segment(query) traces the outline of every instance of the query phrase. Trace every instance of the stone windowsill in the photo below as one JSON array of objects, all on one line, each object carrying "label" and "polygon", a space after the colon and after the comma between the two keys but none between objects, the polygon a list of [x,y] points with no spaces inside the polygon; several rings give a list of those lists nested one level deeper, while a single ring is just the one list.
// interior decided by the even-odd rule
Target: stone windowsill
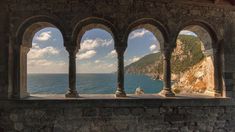
[{"label": "stone windowsill", "polygon": [[163,97],[157,94],[147,94],[139,96],[131,94],[128,94],[127,97],[120,98],[116,98],[113,94],[81,94],[79,98],[65,98],[65,95],[63,94],[48,95],[48,94],[33,94],[29,97],[22,99],[21,99],[0,100],[0,108],[9,106],[14,107],[33,107],[37,108],[38,107],[42,108],[53,107],[57,108],[60,107],[72,107],[70,108],[79,107],[147,107],[170,106],[180,106],[184,107],[197,106],[210,106],[214,107],[221,106],[235,106],[235,102],[234,99],[228,98],[217,98],[209,96],[199,95],[178,95],[175,97]]},{"label": "stone windowsill", "polygon": [[118,97],[118,98],[113,94],[81,94],[80,93],[79,98],[67,98],[66,99],[65,94],[30,94],[30,96],[26,98],[22,99],[25,100],[92,100],[100,99],[117,100],[127,100],[144,99],[180,99],[225,99],[222,97],[218,98],[211,96],[209,96],[201,94],[178,94],[174,97],[164,97],[158,94],[147,94],[139,95],[131,94],[127,94],[127,97]]}]

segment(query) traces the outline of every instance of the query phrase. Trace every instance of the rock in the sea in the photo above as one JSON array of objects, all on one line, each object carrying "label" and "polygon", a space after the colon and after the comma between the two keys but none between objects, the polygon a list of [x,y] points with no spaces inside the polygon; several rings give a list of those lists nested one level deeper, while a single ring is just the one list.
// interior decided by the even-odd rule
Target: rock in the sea
[{"label": "rock in the sea", "polygon": [[139,87],[137,89],[136,87],[135,94],[138,95],[144,94],[144,90]]}]

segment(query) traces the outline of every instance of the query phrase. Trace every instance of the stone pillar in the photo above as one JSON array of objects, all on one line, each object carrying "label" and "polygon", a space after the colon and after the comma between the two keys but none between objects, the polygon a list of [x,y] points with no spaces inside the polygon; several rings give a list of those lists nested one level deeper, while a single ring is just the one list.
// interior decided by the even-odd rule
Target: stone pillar
[{"label": "stone pillar", "polygon": [[213,92],[215,97],[221,97],[222,95],[222,86],[223,88],[222,81],[222,66],[221,68],[222,63],[221,61],[219,49],[214,49],[213,52],[213,58],[214,62],[213,60],[214,66],[214,90]]},{"label": "stone pillar", "polygon": [[115,92],[116,97],[126,97],[126,94],[124,90],[124,53],[126,49],[126,47],[117,47],[116,49],[118,60],[118,67],[117,72],[118,76],[117,85],[117,89],[116,94]]},{"label": "stone pillar", "polygon": [[69,87],[68,91],[65,96],[68,98],[74,98],[78,97],[78,92],[76,90],[76,58],[77,48],[75,47],[68,47],[70,48],[66,48],[69,54]]},{"label": "stone pillar", "polygon": [[17,98],[15,99],[23,98],[29,96],[29,93],[27,91],[27,55],[30,49],[29,47],[24,46],[20,45],[22,46],[14,46],[14,64],[13,68],[14,72],[13,79],[13,89],[12,98]]},{"label": "stone pillar", "polygon": [[165,48],[163,51],[163,72],[164,76],[163,74],[164,78],[163,76],[164,87],[162,91],[161,90],[160,95],[167,97],[173,97],[176,95],[172,92],[171,85],[171,55],[173,50],[170,48]]},{"label": "stone pillar", "polygon": [[20,52],[20,98],[23,98],[29,96],[29,93],[27,91],[27,55],[30,49],[30,48],[22,46],[21,45]]}]

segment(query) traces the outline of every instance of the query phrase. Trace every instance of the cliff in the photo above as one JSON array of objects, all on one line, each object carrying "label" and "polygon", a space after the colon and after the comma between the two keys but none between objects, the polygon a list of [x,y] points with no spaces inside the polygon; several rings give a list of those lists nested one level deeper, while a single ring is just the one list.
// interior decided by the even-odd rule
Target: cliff
[{"label": "cliff", "polygon": [[[205,57],[202,52],[201,47],[201,41],[197,37],[193,36],[183,35],[179,35],[177,42],[177,46],[172,54],[171,65],[172,73],[173,89],[175,93],[190,93],[197,92],[202,93],[209,87],[213,87],[213,68],[212,61],[210,57]],[[163,75],[163,63],[160,51],[159,53],[150,54],[145,56],[138,61],[131,64],[125,67],[125,72],[131,74],[144,74],[149,76],[155,79],[162,79]]]},{"label": "cliff", "polygon": [[205,58],[195,65],[183,73],[176,75],[178,76],[177,79],[172,86],[174,92],[177,93],[203,93],[208,89],[212,89],[214,86],[214,72],[213,65],[211,57],[205,57]]}]

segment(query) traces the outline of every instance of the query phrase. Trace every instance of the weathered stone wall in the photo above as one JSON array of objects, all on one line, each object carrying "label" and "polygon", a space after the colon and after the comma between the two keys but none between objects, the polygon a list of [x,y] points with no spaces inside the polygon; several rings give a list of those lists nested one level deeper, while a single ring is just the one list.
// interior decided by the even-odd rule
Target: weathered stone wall
[{"label": "weathered stone wall", "polygon": [[224,66],[223,69],[224,73],[225,85],[227,91],[234,91],[227,94],[231,94],[227,96],[234,95],[235,95],[235,84],[234,86],[235,78],[235,74],[234,70],[235,64],[235,56],[234,52],[235,46],[235,11],[231,12],[232,17],[226,25],[224,29],[226,31],[223,40],[223,44],[224,42],[222,49],[223,47],[223,56],[224,60],[223,65]]},{"label": "weathered stone wall", "polygon": [[200,100],[181,100],[177,101],[171,100],[166,100],[163,102],[160,100],[156,101],[152,100],[112,100],[88,101],[84,100],[68,101],[32,101],[28,100],[24,101],[14,101],[0,102],[4,105],[0,107],[0,131],[11,132],[19,131],[26,132],[235,132],[235,109],[234,102],[231,106],[231,100],[224,100],[222,99],[218,101],[212,100],[202,99]]},{"label": "weathered stone wall", "polygon": [[[113,0],[109,1],[105,0],[61,0],[57,1],[51,0],[45,0],[41,1],[37,0],[5,0],[0,2],[2,2],[4,7],[1,12],[1,25],[3,28],[1,37],[5,39],[2,42],[7,44],[0,50],[4,50],[0,54],[1,59],[0,60],[0,71],[5,72],[0,75],[1,85],[1,98],[9,98],[13,96],[18,96],[19,91],[26,91],[18,87],[24,86],[25,84],[21,85],[20,78],[23,80],[21,75],[24,74],[19,63],[23,59],[19,57],[21,53],[20,49],[20,45],[27,45],[29,48],[30,38],[25,39],[29,42],[25,42],[22,38],[25,32],[29,37],[36,31],[49,26],[55,26],[63,33],[65,47],[72,47],[81,45],[75,39],[79,40],[87,29],[100,27],[112,32],[112,34],[115,40],[115,47],[125,47],[127,44],[126,39],[131,30],[143,24],[157,24],[155,26],[162,32],[165,40],[164,41],[163,47],[175,47],[175,39],[177,36],[179,31],[190,25],[196,25],[200,26],[208,31],[212,37],[212,46],[214,49],[218,49],[218,43],[223,46],[220,47],[222,54],[223,66],[223,76],[226,89],[224,93],[228,96],[233,97],[234,79],[234,75],[235,71],[233,67],[235,63],[231,58],[234,53],[230,50],[234,48],[233,36],[235,29],[230,27],[234,26],[234,13],[235,9],[234,6],[228,4],[218,5],[209,0],[199,1],[200,2],[181,0],[177,1],[165,0]],[[39,22],[42,22],[40,24],[30,28],[30,31],[27,31],[31,25]],[[87,24],[89,26],[83,29]],[[103,23],[103,26],[98,25]],[[223,49],[227,50],[224,53]],[[153,21],[157,23],[152,23]]]},{"label": "weathered stone wall", "polygon": [[9,47],[8,49],[9,41],[9,18],[8,13],[9,13],[7,8],[7,4],[2,1],[0,3],[0,98],[7,98],[9,97],[8,78],[8,53]]},{"label": "weathered stone wall", "polygon": [[[174,40],[178,34],[178,32],[186,26],[194,24],[202,26],[211,27],[215,33],[215,36],[221,44],[220,48],[222,53],[223,74],[224,82],[228,96],[230,97],[234,96],[235,83],[235,51],[235,25],[234,6],[228,5],[215,5],[209,0],[197,2],[198,1],[180,0],[175,1],[169,0],[68,0],[0,0],[0,98],[5,98],[0,100],[0,131],[11,132],[17,131],[32,132],[42,131],[43,132],[77,131],[81,132],[92,131],[137,131],[141,132],[150,131],[224,131],[235,132],[235,105],[233,100],[215,99],[206,99],[202,100],[192,99],[154,99],[144,100],[140,99],[132,100],[79,100],[39,100],[35,101],[31,100],[12,100],[13,91],[17,92],[15,88],[20,79],[16,77],[19,71],[16,58],[19,57],[19,46],[23,42],[18,42],[23,33],[18,31],[29,26],[35,22],[40,22],[49,21],[60,29],[65,39],[71,41],[74,30],[78,24],[86,24],[82,23],[84,19],[94,18],[100,18],[109,22],[117,30],[114,34],[115,38],[122,40],[128,35],[129,27],[134,27],[150,21],[142,21],[135,23],[137,20],[149,18],[159,21],[167,32],[168,39],[166,44],[175,47]],[[116,46],[123,46],[123,43],[117,43]],[[96,19],[90,23],[97,23]],[[65,46],[69,45],[66,40]],[[41,28],[46,28],[44,24]],[[38,20],[39,16],[43,16]]]}]

